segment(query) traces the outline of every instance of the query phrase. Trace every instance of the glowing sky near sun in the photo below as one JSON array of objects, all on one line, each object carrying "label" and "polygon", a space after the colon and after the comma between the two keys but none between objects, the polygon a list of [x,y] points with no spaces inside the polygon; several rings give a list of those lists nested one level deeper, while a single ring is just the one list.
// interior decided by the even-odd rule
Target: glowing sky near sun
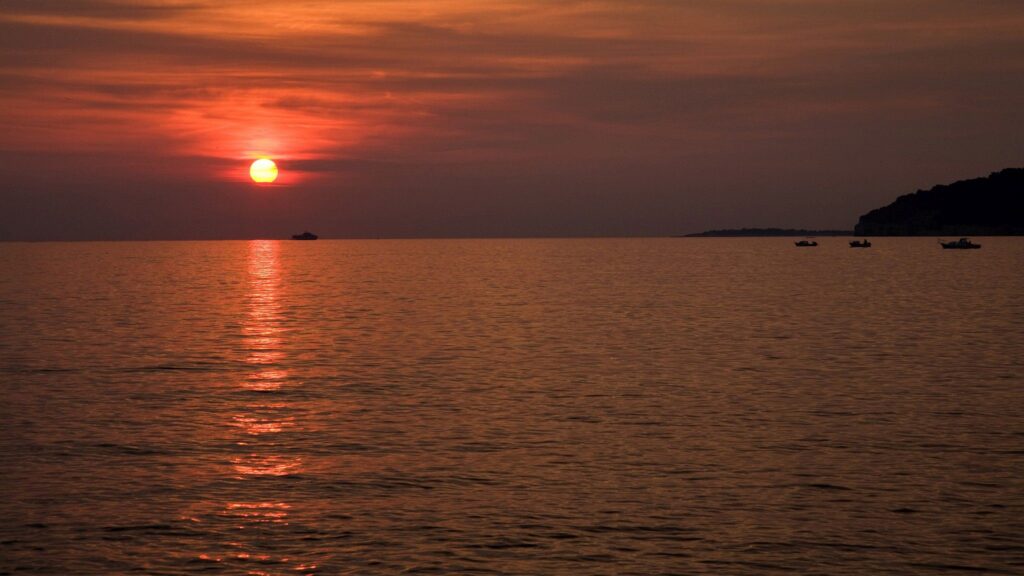
[{"label": "glowing sky near sun", "polygon": [[[0,8],[0,173],[5,183],[0,201],[18,209],[0,217],[0,237],[92,237],[101,231],[125,237],[251,236],[312,227],[338,235],[655,234],[731,225],[849,226],[859,212],[915,188],[1023,163],[1024,5],[1000,0],[887,0],[696,1],[626,0],[548,2],[543,0],[333,1],[190,0],[186,1],[10,0]],[[264,156],[288,165],[273,188],[289,199],[252,194],[248,165]]]}]

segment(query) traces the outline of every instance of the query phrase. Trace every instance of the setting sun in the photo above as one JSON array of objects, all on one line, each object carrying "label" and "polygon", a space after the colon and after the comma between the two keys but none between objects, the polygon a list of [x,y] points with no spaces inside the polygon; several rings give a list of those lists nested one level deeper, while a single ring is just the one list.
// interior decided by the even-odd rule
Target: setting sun
[{"label": "setting sun", "polygon": [[273,160],[266,158],[262,158],[253,162],[250,167],[250,175],[253,181],[259,183],[270,183],[275,181],[278,176],[278,168]]}]

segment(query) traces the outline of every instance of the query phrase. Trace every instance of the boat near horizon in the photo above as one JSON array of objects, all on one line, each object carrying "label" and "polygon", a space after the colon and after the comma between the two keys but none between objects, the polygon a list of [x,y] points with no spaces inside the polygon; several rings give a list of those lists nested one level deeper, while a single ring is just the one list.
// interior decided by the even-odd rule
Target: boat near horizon
[{"label": "boat near horizon", "polygon": [[867,248],[871,247],[871,242],[866,239],[861,240],[855,240],[848,243],[851,248]]},{"label": "boat near horizon", "polygon": [[815,247],[819,245],[816,241],[804,240],[799,241],[795,242],[795,246],[800,247]]},{"label": "boat near horizon", "polygon": [[307,231],[306,231],[301,234],[296,234],[291,237],[294,240],[317,240],[318,236],[317,235]]},{"label": "boat near horizon", "polygon": [[956,241],[945,242],[938,240],[943,249],[980,249],[982,245],[971,242],[968,238],[961,238]]}]

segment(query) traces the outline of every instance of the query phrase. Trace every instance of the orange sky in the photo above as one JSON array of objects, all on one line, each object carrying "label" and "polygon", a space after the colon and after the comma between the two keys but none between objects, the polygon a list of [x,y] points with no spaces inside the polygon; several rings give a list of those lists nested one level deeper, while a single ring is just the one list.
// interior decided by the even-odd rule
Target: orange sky
[{"label": "orange sky", "polygon": [[[851,227],[860,213],[916,188],[1024,164],[1024,4],[1007,0],[792,0],[491,1],[185,1],[7,0],[0,8],[0,155],[1,201],[13,208],[0,217],[0,238],[270,237],[308,228],[335,236],[667,234],[711,227],[748,225]],[[276,185],[257,190],[248,182],[247,163],[257,156],[272,156],[283,169]]]}]

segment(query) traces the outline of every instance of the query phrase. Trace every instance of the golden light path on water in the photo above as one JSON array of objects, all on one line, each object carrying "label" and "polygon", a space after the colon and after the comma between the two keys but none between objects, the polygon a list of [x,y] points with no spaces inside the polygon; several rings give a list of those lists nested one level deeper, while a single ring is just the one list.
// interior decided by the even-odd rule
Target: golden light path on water
[{"label": "golden light path on water", "polygon": [[[245,361],[253,370],[237,384],[242,390],[270,398],[246,401],[225,425],[236,430],[234,443],[242,452],[230,459],[232,478],[245,482],[256,481],[266,477],[282,477],[302,471],[302,459],[289,453],[275,437],[283,432],[301,428],[286,394],[280,394],[288,384],[289,370],[283,367],[286,329],[283,325],[280,245],[277,241],[258,240],[247,243],[247,303],[246,320],[241,330]],[[268,528],[289,526],[293,504],[275,499],[253,500],[247,488],[245,500],[225,502],[219,516],[235,524],[238,537],[227,544],[234,549],[227,555],[235,562],[257,562],[261,568],[248,571],[251,576],[267,576],[280,573],[309,573],[316,570],[316,564],[302,562],[290,557],[277,557],[262,550],[260,544]],[[224,562],[224,555],[200,554],[200,560]],[[284,570],[280,572],[270,571],[276,568]]]}]

